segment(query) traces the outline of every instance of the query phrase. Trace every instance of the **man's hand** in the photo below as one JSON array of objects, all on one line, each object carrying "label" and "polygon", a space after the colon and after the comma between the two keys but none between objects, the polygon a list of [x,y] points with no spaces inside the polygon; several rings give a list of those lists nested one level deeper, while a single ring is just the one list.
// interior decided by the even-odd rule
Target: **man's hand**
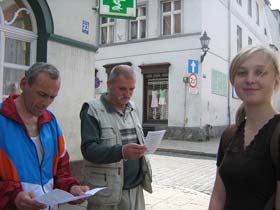
[{"label": "man's hand", "polygon": [[[83,194],[90,189],[88,186],[73,185],[70,190],[70,193],[75,196],[78,196]],[[69,202],[72,204],[78,204],[82,203],[87,199],[80,199],[75,201]]]},{"label": "man's hand", "polygon": [[23,192],[23,191],[17,194],[15,201],[15,204],[18,210],[38,210],[47,208],[47,205],[44,204],[36,201],[37,200],[33,200],[33,199],[35,196],[36,195],[30,192]]},{"label": "man's hand", "polygon": [[141,145],[133,143],[129,143],[131,144],[127,144],[122,147],[123,158],[129,160],[135,160],[141,158],[147,150],[146,146],[145,145]]}]

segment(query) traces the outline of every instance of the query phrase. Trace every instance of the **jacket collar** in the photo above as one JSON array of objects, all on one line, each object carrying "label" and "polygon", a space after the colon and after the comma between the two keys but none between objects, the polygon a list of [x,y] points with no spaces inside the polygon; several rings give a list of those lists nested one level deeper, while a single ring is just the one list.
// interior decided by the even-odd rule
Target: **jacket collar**
[{"label": "jacket collar", "polygon": [[[19,123],[24,124],[22,119],[18,113],[16,109],[16,107],[14,101],[19,95],[15,94],[11,95],[8,98],[3,101],[2,106],[1,108],[0,106],[0,114],[4,115],[4,116],[13,120]],[[52,120],[52,116],[46,109],[39,118],[38,120],[38,124],[39,126],[43,124]]]}]

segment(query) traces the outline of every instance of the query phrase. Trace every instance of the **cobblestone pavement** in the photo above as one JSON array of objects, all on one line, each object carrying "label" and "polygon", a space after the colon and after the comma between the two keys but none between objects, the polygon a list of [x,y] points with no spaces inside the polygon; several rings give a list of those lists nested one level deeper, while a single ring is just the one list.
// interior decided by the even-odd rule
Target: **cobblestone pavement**
[{"label": "cobblestone pavement", "polygon": [[[216,168],[215,163],[215,158],[201,156],[178,154],[162,152],[158,152],[155,154],[149,155],[150,161],[152,165],[153,173],[153,188],[154,192],[151,194],[145,192],[146,210],[206,210],[208,207],[211,191],[213,186]],[[65,210],[85,210],[85,203],[81,206],[76,206],[65,205],[59,208]]]},{"label": "cobblestone pavement", "polygon": [[200,156],[189,155],[166,153],[162,152],[158,152],[157,154],[150,155],[151,162],[153,171],[153,183],[159,185],[176,188],[178,187],[189,188],[205,194],[211,194],[214,182],[216,169],[216,160],[215,158]]}]

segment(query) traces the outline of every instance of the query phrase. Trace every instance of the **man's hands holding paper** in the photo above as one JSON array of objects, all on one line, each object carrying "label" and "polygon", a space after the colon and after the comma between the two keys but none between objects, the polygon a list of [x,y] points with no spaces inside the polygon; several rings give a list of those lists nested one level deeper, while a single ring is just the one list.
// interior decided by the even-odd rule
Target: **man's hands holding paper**
[{"label": "man's hands holding paper", "polygon": [[[70,193],[75,196],[83,195],[83,194],[89,190],[91,189],[87,186],[85,186],[73,185],[70,190]],[[75,201],[72,201],[71,204],[78,204],[82,203],[87,199],[83,198]]]},{"label": "man's hands holding paper", "polygon": [[21,191],[21,193],[20,191],[16,197],[15,201],[14,201],[17,208],[17,209],[22,210],[33,210],[44,209],[48,206],[46,204],[38,202],[39,201],[34,200],[34,199],[36,195],[34,193]]},{"label": "man's hands holding paper", "polygon": [[127,160],[135,160],[141,158],[147,150],[146,146],[145,145],[141,145],[133,143],[129,143],[131,144],[127,144],[122,147],[122,150],[123,158]]}]

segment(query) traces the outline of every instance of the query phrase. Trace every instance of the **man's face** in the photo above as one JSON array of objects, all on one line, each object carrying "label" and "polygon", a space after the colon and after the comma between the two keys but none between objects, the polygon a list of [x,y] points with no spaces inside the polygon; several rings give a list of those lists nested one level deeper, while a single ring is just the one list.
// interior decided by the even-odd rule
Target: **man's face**
[{"label": "man's face", "polygon": [[120,107],[125,106],[129,101],[133,94],[134,88],[135,90],[135,85],[136,81],[132,79],[128,79],[122,75],[121,75],[114,81],[108,81],[107,84],[109,92],[108,95],[110,100],[115,106]]},{"label": "man's face", "polygon": [[22,95],[24,100],[25,107],[28,112],[35,116],[40,116],[46,109],[54,100],[58,93],[60,86],[60,79],[55,80],[51,79],[47,73],[40,73],[37,78],[35,82],[31,85],[28,84],[27,79],[28,78],[23,78],[21,82]]}]

